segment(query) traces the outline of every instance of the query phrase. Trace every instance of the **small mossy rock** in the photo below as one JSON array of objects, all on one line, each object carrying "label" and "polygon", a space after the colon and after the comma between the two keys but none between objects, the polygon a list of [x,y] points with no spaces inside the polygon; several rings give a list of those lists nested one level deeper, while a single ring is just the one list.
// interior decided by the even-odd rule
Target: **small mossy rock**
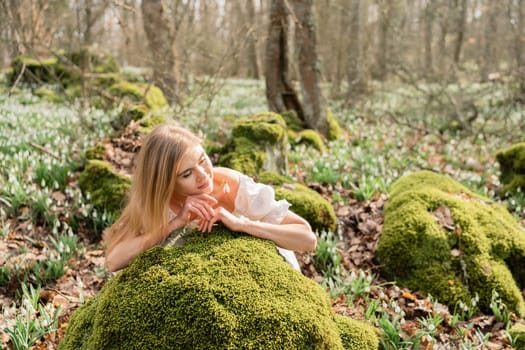
[{"label": "small mossy rock", "polygon": [[65,100],[64,96],[60,95],[55,91],[51,89],[47,88],[41,88],[34,90],[34,92],[33,92],[35,95],[45,99],[50,102],[55,103],[63,103]]},{"label": "small mossy rock", "polygon": [[56,67],[57,69],[58,59],[54,57],[43,59],[37,59],[24,56],[19,56],[11,63],[12,71],[8,78],[10,84],[13,84],[18,78],[20,82],[39,84],[46,83],[58,83]]},{"label": "small mossy rock", "polygon": [[392,186],[388,202],[385,208],[385,221],[377,252],[382,267],[382,273],[387,279],[394,280],[401,286],[431,294],[441,302],[452,308],[460,301],[468,302],[478,293],[480,309],[490,313],[490,304],[493,290],[497,291],[501,299],[510,310],[521,316],[525,313],[525,305],[521,291],[525,283],[525,232],[504,207],[472,192],[462,185],[446,176],[427,171],[421,171],[403,177],[395,182]]},{"label": "small mossy rock", "polygon": [[309,222],[313,230],[318,232],[325,231],[335,232],[337,225],[337,218],[332,205],[317,192],[299,183],[295,183],[290,179],[285,176],[270,172],[262,172],[258,177],[258,181],[263,183],[272,185],[274,187],[276,199],[286,199],[291,205],[291,210]]},{"label": "small mossy rock", "polygon": [[345,344],[349,350],[377,349],[378,340],[373,327],[363,322],[342,319],[333,312],[329,298],[323,288],[290,267],[277,252],[273,243],[246,235],[233,233],[223,227],[216,227],[211,234],[190,234],[184,246],[170,247],[155,247],[141,254],[123,271],[107,282],[98,295],[73,313],[65,335],[58,348],[62,350],[95,349],[153,349],[158,350],[179,349],[343,349]]},{"label": "small mossy rock", "polygon": [[145,135],[146,135],[152,132],[156,127],[157,126],[165,123],[168,121],[168,117],[164,115],[158,114],[154,114],[143,120],[142,120],[140,124],[142,128],[141,129],[141,133]]},{"label": "small mossy rock", "polygon": [[272,112],[265,112],[252,116],[238,119],[233,125],[231,138],[227,142],[219,159],[219,164],[237,170],[250,176],[255,175],[261,171],[272,171],[280,173],[287,173],[287,147],[288,141],[287,137],[286,124],[280,115]]},{"label": "small mossy rock", "polygon": [[140,83],[132,83],[125,81],[121,81],[113,85],[107,90],[110,94],[123,99],[129,99],[132,103],[143,102],[152,110],[158,110],[168,105],[167,101],[162,91],[157,86]]},{"label": "small mossy rock", "polygon": [[89,148],[85,151],[85,158],[88,160],[101,160],[104,158],[105,148],[103,144],[102,143],[98,143],[94,146]]},{"label": "small mossy rock", "polygon": [[131,183],[130,179],[114,172],[111,165],[105,161],[97,160],[89,160],[85,168],[80,175],[79,180],[79,188],[85,193],[89,193],[92,201],[95,206],[108,212],[115,215],[119,214],[125,201],[126,195],[130,187]]},{"label": "small mossy rock", "polygon": [[496,153],[496,158],[500,166],[501,173],[500,180],[503,186],[500,191],[502,197],[509,195],[515,194],[519,191],[525,191],[525,142],[522,142],[501,150]]},{"label": "small mossy rock", "polygon": [[131,121],[136,121],[145,117],[149,113],[149,109],[147,105],[143,104],[128,104],[123,107],[121,112],[110,122],[111,125],[115,131],[120,131],[127,127]]},{"label": "small mossy rock", "polygon": [[328,132],[327,139],[330,141],[336,140],[336,139],[340,138],[342,134],[342,130],[337,120],[330,109],[327,109],[327,114]]},{"label": "small mossy rock", "polygon": [[516,323],[510,328],[508,332],[514,341],[514,348],[518,350],[525,350],[525,324],[521,323]]},{"label": "small mossy rock", "polygon": [[326,147],[320,134],[314,130],[310,129],[305,129],[301,131],[296,132],[289,130],[288,133],[288,138],[292,147],[302,144],[313,147],[322,153],[326,152]]}]

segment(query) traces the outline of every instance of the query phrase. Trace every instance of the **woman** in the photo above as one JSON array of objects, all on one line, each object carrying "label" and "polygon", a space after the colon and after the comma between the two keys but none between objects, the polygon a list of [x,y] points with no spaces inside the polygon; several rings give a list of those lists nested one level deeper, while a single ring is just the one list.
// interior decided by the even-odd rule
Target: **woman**
[{"label": "woman", "polygon": [[195,220],[201,232],[210,232],[214,224],[220,222],[233,231],[244,232],[253,236],[273,241],[278,247],[281,254],[297,269],[300,269],[295,256],[290,250],[301,251],[312,251],[316,245],[316,237],[307,221],[288,209],[290,204],[284,200],[275,201],[273,189],[269,186],[255,183],[247,176],[228,168],[213,167],[202,146],[202,140],[187,130],[170,124],[162,124],[146,137],[137,159],[128,203],[120,217],[104,234],[104,240],[107,246],[106,257],[107,268],[112,271],[126,267],[135,256],[148,249],[165,241],[171,232],[185,227]]}]

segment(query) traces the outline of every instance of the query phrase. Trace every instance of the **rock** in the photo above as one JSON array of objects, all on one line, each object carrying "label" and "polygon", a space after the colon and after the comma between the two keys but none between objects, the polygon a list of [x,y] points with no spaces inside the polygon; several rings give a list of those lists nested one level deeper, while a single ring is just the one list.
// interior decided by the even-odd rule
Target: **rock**
[{"label": "rock", "polygon": [[486,312],[491,313],[490,304],[493,290],[497,291],[502,301],[509,309],[522,317],[525,311],[525,305],[521,291],[525,286],[525,271],[522,267],[525,263],[525,231],[505,208],[469,190],[459,183],[445,176],[427,171],[422,171],[401,178],[392,185],[390,197],[385,209],[385,221],[377,252],[384,277],[390,280],[395,280],[400,286],[430,294],[452,309],[460,300],[470,306],[470,300],[479,294],[479,307]]},{"label": "rock", "polygon": [[80,349],[324,349],[366,350],[378,348],[378,339],[373,327],[365,323],[337,315],[333,312],[327,293],[317,284],[289,266],[277,252],[274,243],[243,234],[233,233],[220,226],[209,234],[192,233],[184,246],[151,249],[141,254],[125,269],[108,282],[96,296],[73,313],[64,340],[59,344],[59,350]]},{"label": "rock", "polygon": [[509,195],[515,194],[520,191],[525,191],[525,142],[522,142],[501,150],[496,153],[496,158],[500,165],[501,174],[500,176],[500,180],[503,186],[500,191],[500,196],[505,197]]}]

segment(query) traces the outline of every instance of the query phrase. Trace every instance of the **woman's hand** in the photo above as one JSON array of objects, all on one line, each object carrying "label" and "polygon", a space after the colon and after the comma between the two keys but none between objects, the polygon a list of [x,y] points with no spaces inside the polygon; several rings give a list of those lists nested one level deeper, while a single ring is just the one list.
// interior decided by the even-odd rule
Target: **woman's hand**
[{"label": "woman's hand", "polygon": [[185,226],[190,223],[189,222],[195,218],[198,218],[201,222],[211,220],[215,215],[215,211],[213,206],[217,204],[217,200],[213,197],[209,195],[205,194],[198,194],[200,195],[188,196],[186,199],[181,209],[173,220],[171,220],[168,226],[168,229],[178,226],[175,221],[182,221],[184,227]]},{"label": "woman's hand", "polygon": [[214,224],[220,221],[229,229],[233,231],[239,231],[245,219],[237,217],[223,207],[218,207],[214,209],[214,216],[208,219],[201,219],[199,223],[199,230],[202,232],[211,232]]}]

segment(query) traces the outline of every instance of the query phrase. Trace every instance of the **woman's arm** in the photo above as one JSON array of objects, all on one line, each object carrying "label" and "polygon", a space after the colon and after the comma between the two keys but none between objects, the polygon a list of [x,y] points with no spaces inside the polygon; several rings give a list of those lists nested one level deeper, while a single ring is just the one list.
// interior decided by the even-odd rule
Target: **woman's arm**
[{"label": "woman's arm", "polygon": [[280,224],[276,224],[251,220],[244,217],[237,217],[224,208],[220,207],[215,209],[216,214],[213,219],[208,221],[207,224],[202,231],[211,231],[212,226],[220,220],[225,226],[234,231],[244,232],[253,236],[273,241],[279,247],[295,251],[313,251],[317,243],[317,237],[312,231],[310,226],[306,220],[289,210]]}]

